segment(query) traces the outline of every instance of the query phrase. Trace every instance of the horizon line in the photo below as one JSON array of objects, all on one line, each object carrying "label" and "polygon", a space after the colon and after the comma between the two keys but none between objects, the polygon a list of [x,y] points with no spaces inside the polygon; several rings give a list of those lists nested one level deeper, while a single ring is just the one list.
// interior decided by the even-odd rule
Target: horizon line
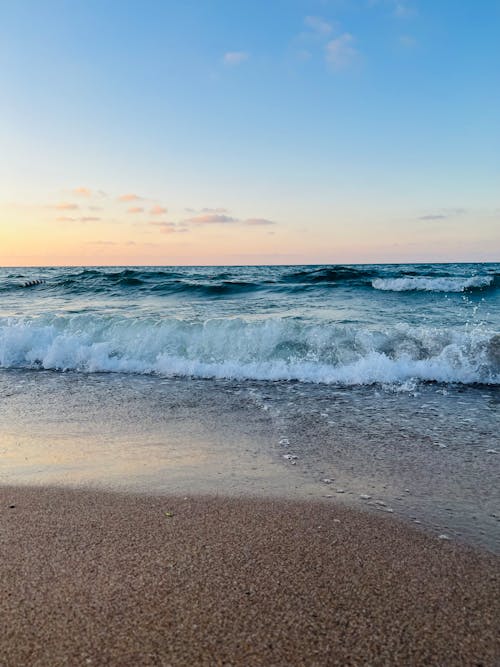
[{"label": "horizon line", "polygon": [[416,260],[408,261],[395,261],[387,262],[383,261],[361,262],[312,262],[286,263],[266,263],[244,264],[235,263],[219,264],[133,264],[44,264],[26,265],[22,264],[16,265],[0,265],[0,269],[22,269],[67,268],[156,268],[172,267],[193,268],[199,267],[203,268],[234,267],[266,267],[289,266],[318,266],[341,265],[361,266],[372,265],[383,265],[387,266],[396,265],[417,265],[426,264],[430,265],[435,264],[447,265],[466,264],[500,264],[500,259],[498,260],[484,260],[432,261],[426,260],[420,261]]}]

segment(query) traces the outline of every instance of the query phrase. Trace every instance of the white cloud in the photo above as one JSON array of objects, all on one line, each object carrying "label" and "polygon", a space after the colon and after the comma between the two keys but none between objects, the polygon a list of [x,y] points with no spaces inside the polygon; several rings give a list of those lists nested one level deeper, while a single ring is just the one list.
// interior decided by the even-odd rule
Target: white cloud
[{"label": "white cloud", "polygon": [[412,18],[417,14],[416,10],[412,7],[402,2],[396,2],[394,9],[394,16],[398,18]]},{"label": "white cloud", "polygon": [[407,19],[412,18],[418,15],[417,9],[411,4],[405,0],[367,0],[366,7],[378,9],[376,8],[384,9],[391,12],[392,16],[401,19]]},{"label": "white cloud", "polygon": [[346,69],[355,63],[359,57],[359,51],[353,46],[354,38],[350,33],[344,33],[336,38],[329,41],[326,46],[326,60],[330,66],[337,70]]},{"label": "white cloud", "polygon": [[313,16],[307,16],[304,21],[305,25],[315,32],[320,35],[329,35],[332,31],[332,25],[321,17]]},{"label": "white cloud", "polygon": [[231,51],[225,53],[223,57],[223,61],[225,65],[234,66],[239,65],[249,59],[249,55],[248,52],[242,51]]}]

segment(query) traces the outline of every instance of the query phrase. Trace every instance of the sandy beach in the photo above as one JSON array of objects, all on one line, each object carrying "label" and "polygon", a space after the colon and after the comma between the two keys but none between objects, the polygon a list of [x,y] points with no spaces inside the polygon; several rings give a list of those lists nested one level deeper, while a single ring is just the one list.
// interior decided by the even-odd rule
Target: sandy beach
[{"label": "sandy beach", "polygon": [[17,487],[0,488],[0,613],[2,620],[0,659],[1,667],[79,665],[496,665],[499,658],[498,632],[500,567],[497,557],[417,531],[392,517],[372,515],[325,502],[183,496],[150,496],[100,491]]}]

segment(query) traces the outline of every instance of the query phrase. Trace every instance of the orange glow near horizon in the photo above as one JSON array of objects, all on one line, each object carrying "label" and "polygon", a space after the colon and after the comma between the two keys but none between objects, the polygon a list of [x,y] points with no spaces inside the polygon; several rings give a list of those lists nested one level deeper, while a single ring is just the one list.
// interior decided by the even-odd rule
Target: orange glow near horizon
[{"label": "orange glow near horizon", "polygon": [[[395,216],[392,223],[380,223],[375,216],[369,222],[353,215],[347,225],[348,213],[338,213],[332,223],[325,214],[316,213],[313,226],[291,216],[289,221],[277,221],[257,215],[262,212],[249,211],[247,216],[237,215],[225,208],[177,209],[160,201],[148,199],[134,193],[112,196],[80,186],[53,202],[41,205],[0,205],[0,266],[131,265],[288,264],[448,261],[495,261],[485,250],[485,244],[475,240],[475,229],[466,216],[458,212],[453,226],[423,223],[401,225]],[[483,223],[494,237],[494,218]]]}]

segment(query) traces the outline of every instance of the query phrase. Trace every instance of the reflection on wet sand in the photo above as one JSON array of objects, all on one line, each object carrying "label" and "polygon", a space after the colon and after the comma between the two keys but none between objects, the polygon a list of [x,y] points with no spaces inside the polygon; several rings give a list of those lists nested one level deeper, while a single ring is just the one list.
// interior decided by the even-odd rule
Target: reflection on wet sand
[{"label": "reflection on wet sand", "polygon": [[497,425],[499,388],[420,386],[398,389],[366,387],[344,389],[340,387],[277,382],[270,383],[177,379],[111,374],[56,373],[48,371],[1,371],[0,376],[0,484],[96,486],[165,493],[279,496],[291,498],[321,498],[328,502],[364,506],[369,512],[386,512],[457,539],[500,551],[500,504],[497,481],[500,473]]}]

